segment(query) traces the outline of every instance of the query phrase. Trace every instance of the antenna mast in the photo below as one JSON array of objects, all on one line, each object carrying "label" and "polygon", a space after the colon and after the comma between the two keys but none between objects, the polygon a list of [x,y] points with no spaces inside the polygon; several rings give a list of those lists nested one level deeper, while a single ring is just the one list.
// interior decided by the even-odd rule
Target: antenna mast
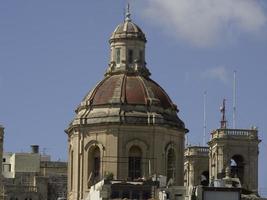
[{"label": "antenna mast", "polygon": [[234,70],[234,74],[233,87],[233,127],[235,130],[236,126],[236,70]]},{"label": "antenna mast", "polygon": [[207,125],[206,118],[206,101],[207,93],[205,90],[204,95],[204,102],[203,107],[204,105],[203,110],[203,116],[204,114],[203,119],[203,123],[204,121],[203,128],[203,146],[207,145],[206,144],[206,123]]}]

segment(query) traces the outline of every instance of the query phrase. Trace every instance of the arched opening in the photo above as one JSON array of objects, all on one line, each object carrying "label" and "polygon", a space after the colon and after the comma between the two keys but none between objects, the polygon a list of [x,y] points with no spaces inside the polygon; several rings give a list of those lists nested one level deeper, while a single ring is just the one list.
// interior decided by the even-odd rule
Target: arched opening
[{"label": "arched opening", "polygon": [[98,146],[93,146],[95,147],[90,148],[88,155],[88,182],[93,183],[97,182],[100,178],[100,165],[101,161],[100,156],[100,150]]},{"label": "arched opening", "polygon": [[128,174],[129,178],[134,179],[141,177],[142,172],[141,167],[142,153],[141,149],[137,146],[132,146],[129,151],[128,168]]},{"label": "arched opening", "polygon": [[244,160],[242,156],[240,155],[235,155],[231,158],[230,162],[232,163],[230,163],[231,169],[231,177],[239,178],[240,182],[243,183],[244,175]]},{"label": "arched opening", "polygon": [[174,181],[175,175],[175,153],[173,148],[170,148],[167,153],[167,181],[169,181],[172,177],[172,181]]},{"label": "arched opening", "polygon": [[200,180],[200,184],[204,186],[208,186],[209,184],[209,171],[204,171],[201,173]]}]

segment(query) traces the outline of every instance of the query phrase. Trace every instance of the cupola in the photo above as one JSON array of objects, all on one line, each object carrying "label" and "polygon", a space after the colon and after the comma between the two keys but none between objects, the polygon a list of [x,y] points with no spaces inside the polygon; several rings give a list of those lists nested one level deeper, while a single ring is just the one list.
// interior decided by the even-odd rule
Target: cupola
[{"label": "cupola", "polygon": [[110,61],[108,69],[106,74],[107,76],[113,74],[121,73],[134,74],[139,74],[144,76],[148,76],[150,75],[149,71],[146,67],[145,56],[145,49],[146,39],[145,35],[141,29],[136,24],[132,22],[130,12],[128,7],[125,17],[124,22],[118,25],[114,31],[109,41],[111,50]]}]

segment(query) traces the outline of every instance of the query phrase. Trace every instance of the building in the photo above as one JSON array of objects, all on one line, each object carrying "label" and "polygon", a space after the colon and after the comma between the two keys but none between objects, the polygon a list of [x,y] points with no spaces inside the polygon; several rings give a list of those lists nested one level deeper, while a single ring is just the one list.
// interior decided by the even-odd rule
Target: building
[{"label": "building", "polygon": [[179,110],[166,93],[157,83],[150,78],[150,72],[147,67],[145,53],[146,37],[142,30],[132,21],[128,9],[124,22],[118,25],[112,34],[110,40],[110,61],[104,77],[84,98],[75,111],[76,115],[65,131],[68,136],[68,200],[97,199],[197,199],[209,199],[213,197],[223,199],[224,195],[229,195],[233,199],[258,199],[257,194],[259,141],[257,128],[247,129],[228,129],[225,115],[225,100],[221,110],[222,114],[221,127],[211,133],[211,139],[206,147],[194,146],[184,147],[184,138],[187,131],[183,122],[178,116]]},{"label": "building", "polygon": [[190,187],[194,187],[199,185],[216,187],[237,188],[241,189],[242,199],[259,199],[258,194],[258,166],[259,144],[261,141],[258,137],[258,131],[256,127],[252,127],[251,129],[232,129],[227,127],[227,123],[225,115],[225,99],[221,108],[222,116],[220,128],[211,132],[211,137],[207,147],[195,146],[190,146],[185,149],[185,167],[184,171],[185,177],[185,186]]},{"label": "building", "polygon": [[126,180],[133,181],[143,178],[145,179],[153,174],[162,175],[166,176],[169,184],[183,185],[184,138],[186,132],[188,132],[183,122],[177,115],[179,111],[177,107],[171,100],[165,91],[154,81],[150,77],[150,72],[146,65],[145,46],[147,41],[145,35],[141,29],[131,20],[129,11],[127,13],[124,22],[116,27],[109,40],[110,46],[110,61],[103,80],[86,95],[76,110],[76,116],[66,130],[68,137],[69,158],[68,175],[68,199],[73,200],[80,200],[86,198],[90,190],[90,187],[106,176],[111,174],[115,180]]},{"label": "building", "polygon": [[67,183],[67,163],[65,162],[52,161],[48,159],[50,156],[39,154],[39,149],[38,145],[32,145],[32,151],[28,153],[2,153],[2,165],[1,163],[2,170],[3,182],[2,186],[3,190],[1,194],[2,199],[13,200],[56,200],[61,197],[66,197]]},{"label": "building", "polygon": [[188,146],[185,150],[184,157],[185,161],[184,162],[184,186],[194,186],[201,185],[208,186],[209,184],[209,147],[193,146]]}]

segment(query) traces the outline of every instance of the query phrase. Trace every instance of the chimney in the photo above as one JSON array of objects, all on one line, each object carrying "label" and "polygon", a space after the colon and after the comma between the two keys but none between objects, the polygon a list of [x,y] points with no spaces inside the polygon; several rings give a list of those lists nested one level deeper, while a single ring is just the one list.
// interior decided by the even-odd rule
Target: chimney
[{"label": "chimney", "polygon": [[39,145],[31,145],[31,153],[38,154],[39,152]]}]

